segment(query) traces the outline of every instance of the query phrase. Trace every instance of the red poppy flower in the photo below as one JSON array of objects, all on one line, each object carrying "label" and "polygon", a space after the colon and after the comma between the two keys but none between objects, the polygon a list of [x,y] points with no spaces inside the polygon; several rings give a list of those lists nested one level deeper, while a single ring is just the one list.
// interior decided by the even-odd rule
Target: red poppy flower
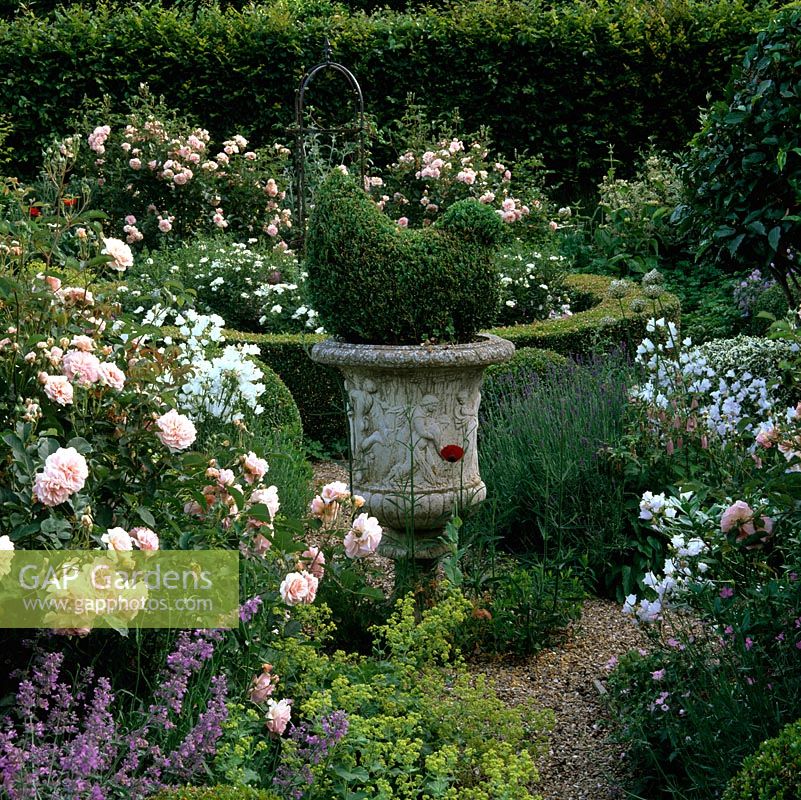
[{"label": "red poppy flower", "polygon": [[78,201],[76,197],[64,197],[62,201],[64,206],[70,208],[76,206]]},{"label": "red poppy flower", "polygon": [[31,218],[35,218],[41,216],[41,212],[40,208],[34,206],[30,206],[32,207],[29,207],[29,215]]},{"label": "red poppy flower", "polygon": [[458,445],[450,444],[442,448],[440,452],[441,457],[446,461],[452,463],[458,462],[464,455],[464,449]]}]

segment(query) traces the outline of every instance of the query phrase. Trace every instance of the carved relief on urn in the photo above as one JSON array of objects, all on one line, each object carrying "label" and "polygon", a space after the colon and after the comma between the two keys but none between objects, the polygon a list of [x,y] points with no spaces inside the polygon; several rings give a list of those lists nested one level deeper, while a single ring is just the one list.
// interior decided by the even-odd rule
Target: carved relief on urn
[{"label": "carved relief on urn", "polygon": [[381,549],[388,555],[407,553],[407,531],[414,529],[416,557],[433,557],[441,547],[434,542],[457,505],[463,516],[485,499],[486,488],[479,475],[477,451],[478,408],[484,367],[507,360],[515,350],[510,342],[492,336],[481,336],[475,343],[431,346],[356,345],[328,340],[313,347],[312,359],[338,367],[343,373],[347,397],[353,465],[353,491],[365,497],[367,510],[378,518],[385,530]]}]

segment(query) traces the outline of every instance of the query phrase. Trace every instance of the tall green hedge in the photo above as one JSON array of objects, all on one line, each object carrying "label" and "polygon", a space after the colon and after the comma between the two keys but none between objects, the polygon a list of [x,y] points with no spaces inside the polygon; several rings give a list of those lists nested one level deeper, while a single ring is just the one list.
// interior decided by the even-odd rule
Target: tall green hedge
[{"label": "tall green hedge", "polygon": [[[769,5],[736,0],[583,0],[553,4],[532,0],[478,0],[405,10],[380,9],[369,14],[329,0],[272,0],[239,9],[195,2],[165,8],[158,4],[70,6],[41,18],[24,13],[0,22],[0,108],[15,127],[11,142],[24,166],[38,162],[38,145],[51,131],[63,129],[66,114],[83,100],[109,93],[118,107],[144,81],[175,106],[198,118],[217,137],[232,133],[232,125],[264,144],[292,122],[294,93],[303,71],[320,59],[323,37],[330,37],[336,59],[352,68],[362,84],[368,108],[383,129],[402,115],[408,91],[413,92],[435,117],[458,107],[468,132],[488,124],[500,150],[512,158],[516,150],[542,154],[556,181],[583,178],[595,182],[603,171],[608,142],[614,144],[616,156],[625,162],[654,135],[658,146],[681,147],[697,127],[698,106],[707,105],[706,93],[720,94],[737,59],[772,13]],[[308,99],[322,106],[326,101],[318,81]]]}]

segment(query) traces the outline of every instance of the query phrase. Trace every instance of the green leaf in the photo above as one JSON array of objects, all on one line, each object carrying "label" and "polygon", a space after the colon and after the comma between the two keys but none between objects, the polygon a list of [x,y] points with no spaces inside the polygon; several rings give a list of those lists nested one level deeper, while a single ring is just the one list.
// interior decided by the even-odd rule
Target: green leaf
[{"label": "green leaf", "polygon": [[362,767],[356,767],[351,770],[339,765],[332,765],[332,769],[337,775],[348,783],[359,780],[360,781],[365,781],[369,780],[369,773]]},{"label": "green leaf", "polygon": [[152,514],[147,508],[143,507],[139,507],[135,510],[141,520],[148,526],[152,529],[156,527],[156,523],[155,519]]},{"label": "green leaf", "polygon": [[774,226],[768,234],[768,241],[769,245],[774,252],[778,250],[780,240],[782,231],[780,226]]},{"label": "green leaf", "polygon": [[93,452],[92,445],[85,439],[81,437],[74,437],[67,443],[67,447],[73,447],[78,452],[83,455],[89,454]]}]

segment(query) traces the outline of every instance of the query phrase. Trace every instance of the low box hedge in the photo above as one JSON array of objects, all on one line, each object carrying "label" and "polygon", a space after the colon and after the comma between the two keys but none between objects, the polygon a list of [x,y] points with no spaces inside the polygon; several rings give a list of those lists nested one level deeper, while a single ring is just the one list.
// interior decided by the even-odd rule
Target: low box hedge
[{"label": "low box hedge", "polygon": [[[621,300],[610,298],[607,293],[611,279],[603,276],[578,274],[567,277],[567,287],[575,299],[574,306],[587,309],[567,318],[493,329],[489,331],[513,342],[517,348],[538,348],[566,356],[582,355],[598,349],[610,349],[622,346],[634,348],[645,335],[647,320],[654,312],[653,301],[645,299],[636,285],[632,284],[628,295]],[[326,338],[320,335],[256,334],[225,330],[228,342],[254,343],[260,347],[262,360],[278,373],[294,397],[299,409],[305,435],[327,445],[345,440],[347,433],[343,398],[339,376],[333,369],[313,363],[308,355],[313,344]],[[676,297],[666,293],[660,299],[656,314],[678,322],[680,316],[680,303]],[[634,299],[645,300],[644,311],[635,314],[629,309]]]}]

